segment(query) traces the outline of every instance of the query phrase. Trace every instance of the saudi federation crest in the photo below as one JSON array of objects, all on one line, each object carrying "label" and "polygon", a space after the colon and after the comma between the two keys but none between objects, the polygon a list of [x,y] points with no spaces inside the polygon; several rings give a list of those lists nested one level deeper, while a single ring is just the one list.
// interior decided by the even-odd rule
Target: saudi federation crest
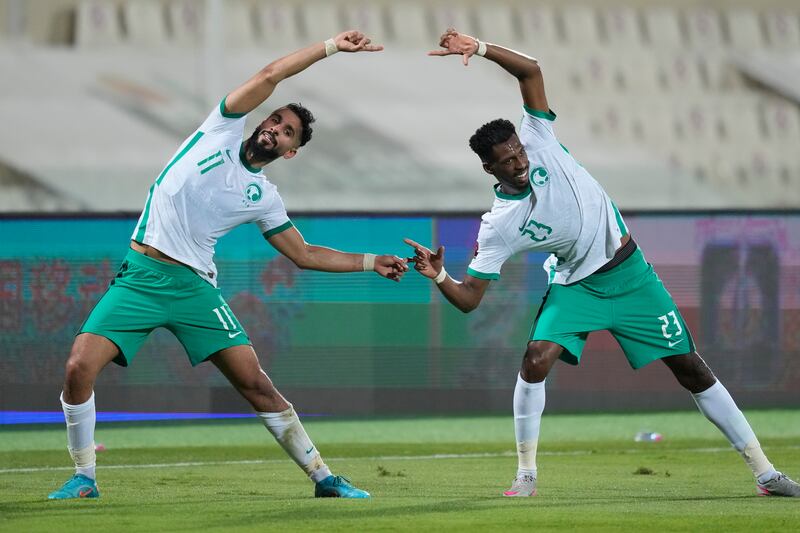
[{"label": "saudi federation crest", "polygon": [[547,171],[544,167],[536,167],[531,171],[530,175],[530,179],[533,184],[539,186],[544,186],[549,180],[549,175]]},{"label": "saudi federation crest", "polygon": [[250,203],[256,203],[263,197],[263,192],[259,184],[253,182],[248,185],[245,191],[245,195],[247,199]]}]

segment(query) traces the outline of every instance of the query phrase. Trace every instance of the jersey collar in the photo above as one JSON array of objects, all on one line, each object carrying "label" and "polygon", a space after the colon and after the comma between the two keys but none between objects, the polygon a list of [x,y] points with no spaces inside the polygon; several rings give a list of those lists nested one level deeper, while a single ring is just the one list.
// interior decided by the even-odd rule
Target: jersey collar
[{"label": "jersey collar", "polygon": [[253,167],[249,164],[246,158],[245,154],[244,143],[242,142],[240,146],[239,157],[241,162],[245,169],[252,173],[257,174],[261,174],[261,169]]},{"label": "jersey collar", "polygon": [[510,195],[505,193],[500,190],[500,185],[502,185],[498,183],[494,185],[494,190],[496,197],[501,199],[508,200],[520,200],[526,198],[531,194],[532,190],[530,183],[528,183],[526,190],[518,194],[514,195]]}]

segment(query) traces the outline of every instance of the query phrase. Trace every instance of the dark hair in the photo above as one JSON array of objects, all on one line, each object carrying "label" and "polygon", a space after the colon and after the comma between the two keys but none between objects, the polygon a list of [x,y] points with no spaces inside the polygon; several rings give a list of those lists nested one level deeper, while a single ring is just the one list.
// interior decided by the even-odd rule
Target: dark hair
[{"label": "dark hair", "polygon": [[285,106],[297,115],[301,122],[302,129],[299,146],[303,146],[311,139],[313,131],[311,124],[315,122],[315,118],[310,110],[306,108],[300,103],[291,103]]},{"label": "dark hair", "polygon": [[470,148],[485,162],[490,162],[492,159],[492,149],[494,145],[508,141],[516,132],[512,123],[505,119],[496,119],[481,126],[476,131],[469,140]]}]

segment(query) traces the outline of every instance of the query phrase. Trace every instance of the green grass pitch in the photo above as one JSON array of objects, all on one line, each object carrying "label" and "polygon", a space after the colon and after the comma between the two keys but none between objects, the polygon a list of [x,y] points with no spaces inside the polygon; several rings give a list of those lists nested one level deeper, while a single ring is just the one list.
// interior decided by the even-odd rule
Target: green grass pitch
[{"label": "green grass pitch", "polygon": [[[96,438],[108,448],[98,455],[100,500],[46,501],[46,495],[71,475],[63,426],[0,428],[0,531],[378,531],[382,530],[543,531],[797,531],[800,526],[800,499],[758,498],[750,472],[716,429],[697,412],[624,415],[544,415],[539,451],[539,497],[507,500],[500,495],[510,484],[516,468],[512,416],[351,420],[305,419],[307,430],[334,472],[346,475],[374,496],[367,501],[314,499],[312,485],[286,456],[256,419],[228,422],[98,425]],[[800,479],[800,411],[751,411],[746,413],[772,462],[787,474]],[[662,443],[635,443],[632,436],[641,429],[663,433]]]}]

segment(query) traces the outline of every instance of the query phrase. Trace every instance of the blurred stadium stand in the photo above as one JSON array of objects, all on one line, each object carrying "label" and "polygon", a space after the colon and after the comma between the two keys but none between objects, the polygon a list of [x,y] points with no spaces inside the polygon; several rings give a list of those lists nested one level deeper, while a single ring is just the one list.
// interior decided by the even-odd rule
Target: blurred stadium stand
[{"label": "blurred stadium stand", "polygon": [[622,209],[784,208],[800,206],[800,4],[795,0],[662,1],[626,0],[527,2],[313,0],[0,0],[0,115],[0,211],[139,211],[151,182],[175,149],[225,94],[270,61],[298,47],[355,26],[387,46],[385,53],[333,58],[282,84],[265,108],[254,113],[248,132],[267,108],[295,99],[309,106],[318,115],[314,141],[293,162],[271,164],[266,173],[279,187],[291,211],[482,211],[491,204],[490,181],[467,146],[468,136],[482,123],[500,115],[515,120],[521,112],[517,88],[495,64],[475,59],[466,72],[458,60],[424,57],[447,25],[534,55],[540,59],[552,108],[558,113],[557,132],[562,142],[605,185]]}]

